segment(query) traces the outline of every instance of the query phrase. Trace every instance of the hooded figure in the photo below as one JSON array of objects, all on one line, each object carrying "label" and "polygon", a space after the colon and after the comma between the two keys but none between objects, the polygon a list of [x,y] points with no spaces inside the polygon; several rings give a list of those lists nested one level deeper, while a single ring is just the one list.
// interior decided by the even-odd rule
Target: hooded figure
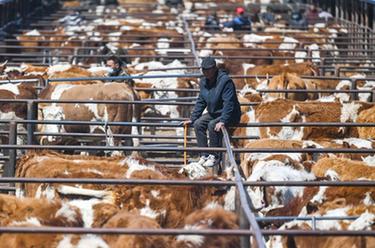
[{"label": "hooded figure", "polygon": [[[217,68],[215,59],[211,57],[205,57],[202,62],[201,67],[204,76],[200,82],[200,92],[190,119],[189,121],[185,121],[185,124],[193,124],[197,139],[198,147],[208,147],[207,130],[209,134],[209,147],[222,147],[222,137],[221,128],[224,126],[231,126],[239,123],[241,115],[240,105],[238,100],[234,83],[227,73]],[[203,152],[198,163],[204,166],[209,167],[217,165],[220,161],[220,157],[218,153],[210,153]],[[201,115],[205,109],[207,109],[207,113]]]}]

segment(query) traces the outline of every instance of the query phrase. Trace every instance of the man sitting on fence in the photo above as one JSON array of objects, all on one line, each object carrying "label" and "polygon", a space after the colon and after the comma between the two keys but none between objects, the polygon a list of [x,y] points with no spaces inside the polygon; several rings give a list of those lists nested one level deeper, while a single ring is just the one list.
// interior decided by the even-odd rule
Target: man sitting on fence
[{"label": "man sitting on fence", "polygon": [[[235,86],[231,78],[224,71],[217,68],[215,59],[211,57],[207,57],[202,60],[201,68],[204,76],[200,82],[200,92],[190,120],[184,122],[185,125],[192,124],[194,125],[197,141],[199,147],[208,147],[207,132],[208,129],[209,143],[210,147],[222,147],[222,137],[221,128],[239,123],[241,114],[240,105],[237,96]],[[210,167],[218,165],[220,161],[220,157],[218,153],[210,152],[212,153],[203,152],[199,161],[198,164],[206,167]],[[203,111],[207,108],[207,113],[202,115]]]}]

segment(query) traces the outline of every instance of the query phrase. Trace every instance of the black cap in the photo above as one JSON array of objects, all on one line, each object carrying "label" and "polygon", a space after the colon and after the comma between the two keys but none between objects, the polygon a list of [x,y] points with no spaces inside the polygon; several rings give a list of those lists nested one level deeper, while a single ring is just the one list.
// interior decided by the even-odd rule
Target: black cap
[{"label": "black cap", "polygon": [[206,57],[202,59],[201,68],[204,69],[209,69],[216,66],[216,62],[215,59],[209,56],[207,57]]}]

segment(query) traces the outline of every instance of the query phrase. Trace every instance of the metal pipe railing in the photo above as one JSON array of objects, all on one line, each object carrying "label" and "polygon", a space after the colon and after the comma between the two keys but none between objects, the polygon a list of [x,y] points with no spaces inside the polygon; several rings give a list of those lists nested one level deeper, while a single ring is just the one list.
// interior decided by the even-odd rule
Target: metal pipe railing
[{"label": "metal pipe railing", "polygon": [[[217,229],[198,229],[194,230],[180,229],[142,229],[120,228],[93,228],[71,227],[0,227],[0,233],[11,233],[18,234],[16,233],[45,234],[52,234],[56,233],[65,234],[87,234],[110,235],[168,235],[220,235],[243,236],[255,235],[252,231],[248,230]],[[343,230],[339,231],[315,230],[317,231],[309,230],[261,230],[261,234],[265,236],[323,236],[327,237],[332,236],[364,236],[373,237],[375,236],[375,232],[371,231],[349,231]],[[264,245],[259,247],[265,247]]]},{"label": "metal pipe railing", "polygon": [[[224,126],[221,130],[223,134],[223,140],[226,148],[227,154],[226,152],[229,162],[229,166],[226,167],[232,167],[234,172],[234,179],[236,183],[240,204],[243,210],[239,212],[244,214],[247,220],[250,225],[250,230],[254,231],[254,237],[258,248],[266,247],[264,241],[264,239],[261,233],[260,228],[256,220],[255,215],[250,211],[254,208],[248,195],[245,190],[242,180],[242,178],[239,172],[240,168],[235,161],[232,149],[231,148],[229,136],[227,131]],[[250,243],[250,238],[248,239],[241,239],[241,247],[249,247]],[[245,227],[247,226],[247,223],[240,219],[240,224]]]}]

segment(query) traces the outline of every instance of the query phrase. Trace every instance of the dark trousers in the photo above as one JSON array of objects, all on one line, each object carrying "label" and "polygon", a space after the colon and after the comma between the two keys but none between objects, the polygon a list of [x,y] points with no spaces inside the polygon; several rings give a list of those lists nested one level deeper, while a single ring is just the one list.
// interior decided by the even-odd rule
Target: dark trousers
[{"label": "dark trousers", "polygon": [[[206,113],[194,122],[194,127],[198,145],[198,147],[208,147],[207,131],[208,129],[209,142],[209,146],[212,147],[221,147],[222,145],[222,131],[216,132],[214,129],[216,125],[219,121],[221,117],[215,118],[214,118],[207,113]],[[216,158],[219,158],[219,153],[215,153],[211,152],[211,153],[204,152],[200,154],[202,155],[200,156],[207,156],[210,154],[215,155]]]}]

